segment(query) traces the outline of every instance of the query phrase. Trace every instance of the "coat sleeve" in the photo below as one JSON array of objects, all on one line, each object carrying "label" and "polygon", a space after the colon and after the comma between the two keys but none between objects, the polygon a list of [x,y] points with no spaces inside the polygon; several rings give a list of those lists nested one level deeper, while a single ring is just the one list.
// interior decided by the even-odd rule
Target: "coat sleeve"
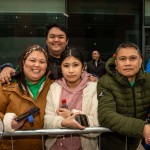
[{"label": "coat sleeve", "polygon": [[47,101],[46,106],[44,120],[44,128],[63,128],[61,125],[61,123],[63,119],[63,117],[57,115],[56,112],[56,107],[54,102],[52,101],[54,101],[52,97],[52,92],[50,89],[47,96]]},{"label": "coat sleeve", "polygon": [[3,88],[5,88],[1,86],[3,85],[0,85],[0,117],[3,121],[4,129],[5,132],[13,132],[16,130],[12,129],[11,125],[12,121],[16,115],[15,113],[11,113],[10,111],[10,113],[6,113],[7,107],[8,106],[10,101],[8,92],[7,94],[1,89]]},{"label": "coat sleeve", "polygon": [[95,90],[91,98],[90,98],[91,100],[91,104],[89,110],[90,110],[88,114],[87,112],[87,115],[89,122],[90,127],[98,127],[99,126],[98,119],[98,115],[97,110],[98,112],[98,106],[97,93],[96,88]]},{"label": "coat sleeve", "polygon": [[4,127],[4,131],[7,132],[13,132],[16,130],[12,128],[11,124],[13,120],[16,116],[16,114],[14,113],[6,113],[3,120]]},{"label": "coat sleeve", "polygon": [[5,112],[9,103],[9,98],[6,94],[5,96],[3,89],[2,91],[2,86],[0,83],[0,118],[3,119],[4,117]]},{"label": "coat sleeve", "polygon": [[[97,91],[96,86],[97,88],[97,84],[98,83],[95,82],[91,83],[92,87],[91,85],[87,91],[84,91],[84,95],[86,95],[85,99],[86,103],[84,102],[85,103],[83,108],[83,112],[85,113],[87,117],[89,122],[89,126],[92,127],[97,127],[99,126],[98,119],[98,104],[97,95]],[[95,137],[99,136],[99,133],[92,133],[83,135],[81,136],[90,137]]]},{"label": "coat sleeve", "polygon": [[144,123],[146,123],[142,120],[131,117],[122,116],[124,115],[117,113],[116,108],[116,101],[114,97],[110,88],[110,84],[108,78],[103,77],[99,79],[97,88],[98,94],[98,118],[100,125],[106,127],[110,129],[114,132],[117,132],[123,135],[129,136],[132,137],[142,137],[143,135]]},{"label": "coat sleeve", "polygon": [[10,63],[6,63],[0,66],[0,70],[1,72],[3,68],[8,67],[14,68],[13,64]]}]

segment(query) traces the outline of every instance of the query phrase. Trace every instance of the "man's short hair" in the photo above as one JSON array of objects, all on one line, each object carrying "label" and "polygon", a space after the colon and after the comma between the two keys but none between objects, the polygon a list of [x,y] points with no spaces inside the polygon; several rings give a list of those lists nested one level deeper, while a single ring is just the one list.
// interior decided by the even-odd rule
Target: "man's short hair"
[{"label": "man's short hair", "polygon": [[97,50],[93,50],[92,53],[95,51],[98,52],[99,56],[100,54],[101,53]]},{"label": "man's short hair", "polygon": [[45,34],[47,38],[49,30],[53,28],[53,27],[57,27],[58,28],[66,34],[66,38],[68,39],[69,33],[67,29],[68,28],[66,28],[63,26],[59,24],[55,23],[51,24],[50,24],[46,26],[46,30]]},{"label": "man's short hair", "polygon": [[121,48],[126,48],[131,47],[138,51],[138,52],[141,57],[141,52],[139,48],[136,44],[129,42],[124,42],[126,43],[121,43],[118,47],[116,51],[116,55],[118,55],[118,51],[119,52]]}]

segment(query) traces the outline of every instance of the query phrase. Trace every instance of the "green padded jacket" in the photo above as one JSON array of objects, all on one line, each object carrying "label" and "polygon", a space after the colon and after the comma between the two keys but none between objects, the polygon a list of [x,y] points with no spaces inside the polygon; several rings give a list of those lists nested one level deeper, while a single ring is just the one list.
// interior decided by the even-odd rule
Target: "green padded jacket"
[{"label": "green padded jacket", "polygon": [[143,135],[143,131],[146,118],[148,111],[150,107],[150,74],[147,73],[142,69],[139,71],[136,77],[135,84],[132,88],[130,85],[126,77],[124,77],[118,73],[115,69],[114,58],[110,58],[106,64],[107,73],[99,79],[97,87],[98,93],[98,114],[99,124],[112,130],[112,133],[103,133],[101,137],[101,143],[105,150],[125,150],[127,147],[127,150],[136,150],[141,139]]}]

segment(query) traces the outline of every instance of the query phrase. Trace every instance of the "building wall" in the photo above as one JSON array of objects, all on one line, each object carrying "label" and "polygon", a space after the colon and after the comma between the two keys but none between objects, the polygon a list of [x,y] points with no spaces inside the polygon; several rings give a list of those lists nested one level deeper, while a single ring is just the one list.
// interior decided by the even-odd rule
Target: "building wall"
[{"label": "building wall", "polygon": [[127,41],[133,42],[137,44],[142,48],[142,24],[143,0],[100,0],[75,0],[43,0],[45,1],[37,0],[25,0],[27,1],[19,0],[0,0],[0,43],[1,47],[0,56],[0,64],[7,62],[16,63],[19,56],[26,47],[32,44],[38,44],[45,45],[45,26],[50,23],[56,22],[68,27],[70,33],[70,37],[69,44],[79,46],[84,52],[87,61],[91,59],[91,53],[93,49],[98,49],[102,55],[102,59],[107,60],[114,53],[117,46],[121,43]]}]

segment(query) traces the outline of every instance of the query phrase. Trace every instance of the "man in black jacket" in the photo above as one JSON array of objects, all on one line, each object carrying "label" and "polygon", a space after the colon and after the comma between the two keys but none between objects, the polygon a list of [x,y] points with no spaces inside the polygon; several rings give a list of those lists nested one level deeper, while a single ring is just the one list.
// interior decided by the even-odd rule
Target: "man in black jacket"
[{"label": "man in black jacket", "polygon": [[[51,72],[51,76],[53,80],[54,79],[58,77],[59,61],[60,55],[62,51],[64,51],[68,43],[68,32],[66,28],[58,24],[49,24],[46,28],[46,45],[45,49],[49,55],[49,68]],[[10,83],[11,79],[11,74],[12,76],[15,72],[15,69],[12,68],[12,64],[11,66],[8,62],[5,66],[5,64],[1,66],[0,67],[1,71],[0,75],[0,79],[3,83],[4,82]]]},{"label": "man in black jacket", "polygon": [[46,50],[49,54],[49,68],[51,72],[51,77],[54,79],[58,78],[59,60],[61,54],[65,49],[68,44],[68,32],[66,28],[57,24],[52,24],[54,25],[48,25],[46,29]]},{"label": "man in black jacket", "polygon": [[87,72],[92,74],[94,76],[98,77],[98,78],[102,76],[104,73],[105,75],[105,62],[100,59],[100,54],[98,50],[94,50],[92,53],[92,60],[87,63]]}]

